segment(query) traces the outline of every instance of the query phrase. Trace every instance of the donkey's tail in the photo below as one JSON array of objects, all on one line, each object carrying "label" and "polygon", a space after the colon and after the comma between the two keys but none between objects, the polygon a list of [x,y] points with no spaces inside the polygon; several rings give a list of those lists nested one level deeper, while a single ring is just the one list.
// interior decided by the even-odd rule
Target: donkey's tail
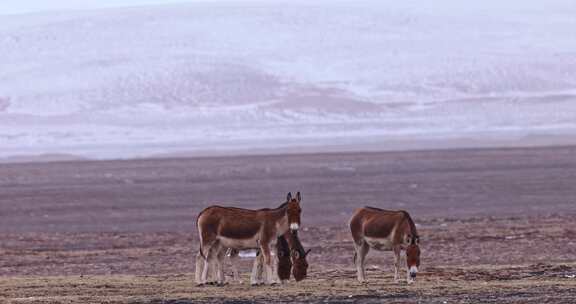
[{"label": "donkey's tail", "polygon": [[207,209],[204,209],[197,215],[196,220],[196,225],[199,237],[200,244],[199,248],[199,252],[202,258],[206,260],[206,258],[203,252],[202,247],[202,233],[201,229],[199,225],[199,221],[201,216],[206,210]]}]

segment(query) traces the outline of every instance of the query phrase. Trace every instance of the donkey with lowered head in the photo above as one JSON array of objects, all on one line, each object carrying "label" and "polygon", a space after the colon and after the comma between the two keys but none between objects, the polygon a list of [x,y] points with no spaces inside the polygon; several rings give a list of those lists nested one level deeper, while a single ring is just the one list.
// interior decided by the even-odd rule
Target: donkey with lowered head
[{"label": "donkey with lowered head", "polygon": [[407,271],[407,282],[411,284],[415,280],[420,262],[419,237],[414,223],[409,214],[405,211],[392,211],[371,207],[364,207],[356,210],[350,220],[349,225],[354,242],[355,252],[354,259],[357,269],[357,277],[360,282],[365,282],[365,258],[370,248],[382,251],[393,251],[395,258],[395,282],[399,279],[398,275],[400,263],[401,251],[405,251],[406,255]]},{"label": "donkey with lowered head", "polygon": [[[289,280],[292,275],[297,282],[305,279],[307,275],[307,270],[309,265],[306,258],[311,250],[305,251],[299,239],[296,231],[289,231],[277,238],[275,251],[277,259],[276,268],[276,273],[280,281],[284,282]],[[230,257],[231,266],[234,278],[235,281],[240,282],[237,266],[237,262],[239,255],[239,250],[229,248],[228,253]],[[256,258],[254,262],[253,271],[255,274],[257,284],[253,283],[254,286],[261,282],[263,261],[261,253],[257,252]],[[223,258],[223,256],[218,258]]]}]

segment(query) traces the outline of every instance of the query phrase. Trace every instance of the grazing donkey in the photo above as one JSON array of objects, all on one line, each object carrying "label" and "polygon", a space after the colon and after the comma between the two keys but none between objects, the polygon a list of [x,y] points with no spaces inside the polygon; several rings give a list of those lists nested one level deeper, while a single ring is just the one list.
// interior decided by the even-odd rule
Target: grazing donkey
[{"label": "grazing donkey", "polygon": [[[276,244],[276,252],[278,260],[277,263],[277,273],[280,280],[285,281],[289,280],[291,275],[292,274],[297,282],[306,278],[307,274],[308,265],[306,258],[311,249],[305,251],[298,237],[297,231],[290,231],[279,237]],[[257,259],[256,262],[261,264],[261,259]]]},{"label": "grazing donkey", "polygon": [[[300,227],[301,219],[301,195],[299,191],[294,199],[291,193],[288,193],[286,202],[274,209],[267,209],[253,210],[230,207],[212,206],[205,209],[198,215],[197,224],[200,240],[200,247],[196,262],[196,278],[197,284],[201,285],[206,283],[210,265],[215,264],[217,271],[217,281],[219,285],[224,283],[224,276],[222,268],[223,254],[228,248],[237,250],[248,249],[259,249],[263,259],[267,284],[276,284],[276,278],[273,273],[273,268],[270,250],[270,245],[278,236],[282,235],[290,230],[295,231]],[[256,284],[256,273],[253,269],[251,280],[251,284]],[[202,265],[202,273],[199,272]]]},{"label": "grazing donkey", "polygon": [[[285,256],[289,255],[292,266],[292,274],[296,281],[300,281],[306,278],[307,274],[307,270],[309,265],[306,259],[311,250],[305,251],[298,237],[298,231],[290,231],[288,237],[285,233],[284,237],[288,246],[283,245],[278,247],[278,251],[282,250],[282,255]],[[290,277],[289,272],[286,276],[286,280],[289,280]],[[279,260],[278,267],[283,266]],[[283,264],[288,264],[286,260]],[[284,280],[281,276],[280,279]],[[280,256],[280,253],[277,254]]]},{"label": "grazing donkey", "polygon": [[360,282],[365,282],[365,258],[370,248],[382,251],[393,251],[395,256],[395,281],[399,280],[398,274],[400,261],[400,255],[402,250],[406,251],[407,273],[407,282],[411,283],[415,280],[420,262],[419,237],[414,223],[409,214],[405,211],[391,211],[370,207],[356,209],[349,223],[352,236],[354,241],[355,251],[354,259],[357,269],[357,277]]},{"label": "grazing donkey", "polygon": [[[299,239],[296,231],[290,231],[277,238],[276,247],[276,255],[277,259],[276,270],[278,277],[281,281],[288,281],[292,274],[297,282],[306,278],[307,274],[308,265],[306,258],[311,250],[305,251]],[[235,281],[240,282],[236,262],[240,250],[230,249],[228,251],[230,258],[233,275]],[[253,270],[255,272],[256,282],[254,285],[258,284],[262,275],[262,257],[258,251]]]}]

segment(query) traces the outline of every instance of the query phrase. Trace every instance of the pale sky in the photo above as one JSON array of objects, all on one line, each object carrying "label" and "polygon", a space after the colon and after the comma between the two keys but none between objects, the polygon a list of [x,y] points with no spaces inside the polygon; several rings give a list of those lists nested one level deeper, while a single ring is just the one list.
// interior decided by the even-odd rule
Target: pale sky
[{"label": "pale sky", "polygon": [[433,11],[443,10],[457,13],[466,10],[480,11],[487,10],[498,11],[525,10],[538,11],[544,8],[549,9],[553,7],[562,11],[568,10],[573,12],[576,8],[576,0],[517,0],[495,1],[482,1],[440,0],[435,1],[419,0],[308,0],[196,0],[0,0],[0,15],[5,14],[16,14],[49,11],[78,10],[117,7],[155,5],[175,3],[200,2],[249,3],[260,2],[264,3],[279,2],[292,3],[296,2],[305,3],[315,3],[319,2],[330,3],[353,3],[364,2],[388,6],[404,6]]},{"label": "pale sky", "polygon": [[35,12],[86,9],[129,6],[136,6],[152,4],[182,3],[189,2],[209,2],[212,0],[0,0],[0,14],[14,14]]}]

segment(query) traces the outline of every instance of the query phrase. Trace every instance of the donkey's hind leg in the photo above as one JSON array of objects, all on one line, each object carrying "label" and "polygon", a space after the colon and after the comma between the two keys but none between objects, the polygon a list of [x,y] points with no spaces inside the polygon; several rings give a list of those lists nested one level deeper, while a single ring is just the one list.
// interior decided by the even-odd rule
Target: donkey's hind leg
[{"label": "donkey's hind leg", "polygon": [[215,256],[213,270],[214,268],[213,275],[214,273],[215,284],[219,286],[223,286],[225,283],[225,277],[223,269],[224,259],[226,255],[227,248],[223,247],[220,243],[217,243],[215,247],[215,251],[217,252]]},{"label": "donkey's hind leg", "polygon": [[369,246],[366,242],[362,241],[361,244],[355,244],[355,262],[357,270],[357,278],[359,282],[364,282],[366,281],[365,274],[365,259],[367,254],[369,250]]},{"label": "donkey's hind leg", "polygon": [[217,241],[215,241],[210,244],[207,244],[203,246],[202,247],[204,255],[204,265],[199,285],[202,285],[207,283],[209,273],[210,269],[214,269],[214,265],[215,261],[213,261],[217,258],[218,250],[219,245]]},{"label": "donkey's hind leg", "polygon": [[[218,252],[215,259],[211,259],[210,262],[209,267],[209,271],[206,283],[204,284],[211,285],[218,285],[218,274],[220,270],[216,260],[219,258],[219,254]],[[215,250],[217,249],[212,249]]]},{"label": "donkey's hind leg", "polygon": [[202,274],[204,266],[205,261],[206,263],[205,259],[199,251],[196,256],[195,267],[195,281],[197,285],[201,285],[203,284],[202,279]]},{"label": "donkey's hind leg", "polygon": [[243,283],[242,282],[239,275],[237,264],[239,260],[239,250],[235,249],[229,249],[228,252],[230,262],[232,271],[233,273],[233,280],[239,283]]}]

